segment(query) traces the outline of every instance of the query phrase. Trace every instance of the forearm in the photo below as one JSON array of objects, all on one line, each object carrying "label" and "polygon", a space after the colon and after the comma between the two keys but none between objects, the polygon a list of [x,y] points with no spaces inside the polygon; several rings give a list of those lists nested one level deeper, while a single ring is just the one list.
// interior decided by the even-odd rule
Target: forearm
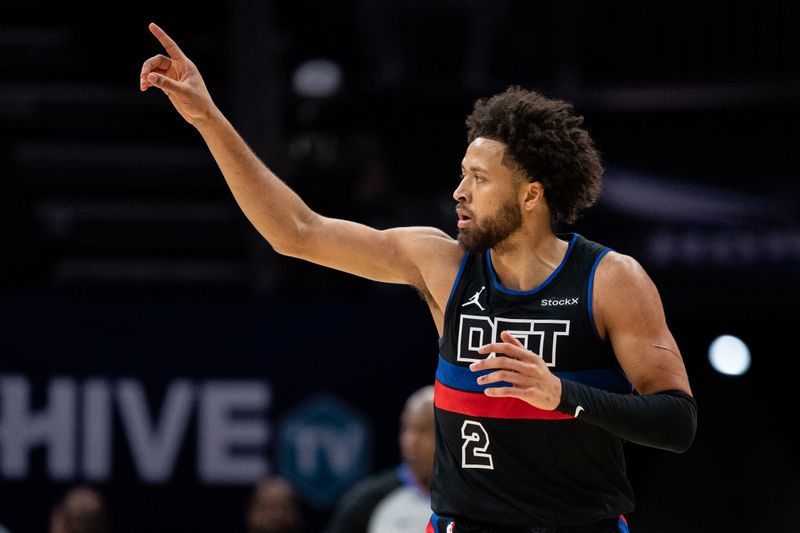
[{"label": "forearm", "polygon": [[222,113],[215,108],[208,118],[196,126],[220,169],[235,199],[245,215],[260,233],[278,252],[288,253],[302,241],[302,230],[309,225],[316,215],[303,201],[299,196],[282,181],[261,161]]},{"label": "forearm", "polygon": [[556,411],[575,416],[578,420],[598,426],[628,441],[644,445],[681,453],[687,450],[691,444],[695,435],[697,420],[697,405],[692,397],[680,391],[669,391],[641,396],[633,396],[614,393],[588,386],[572,381],[562,379],[562,392],[560,404],[556,407]]}]

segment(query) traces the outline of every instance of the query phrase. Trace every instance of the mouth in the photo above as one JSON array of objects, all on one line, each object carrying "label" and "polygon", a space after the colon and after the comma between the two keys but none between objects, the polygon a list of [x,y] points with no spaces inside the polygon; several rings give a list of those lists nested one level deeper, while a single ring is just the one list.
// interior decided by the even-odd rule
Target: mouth
[{"label": "mouth", "polygon": [[472,221],[472,217],[466,213],[468,212],[458,209],[456,211],[458,217],[457,226],[460,229],[466,228],[470,225]]}]

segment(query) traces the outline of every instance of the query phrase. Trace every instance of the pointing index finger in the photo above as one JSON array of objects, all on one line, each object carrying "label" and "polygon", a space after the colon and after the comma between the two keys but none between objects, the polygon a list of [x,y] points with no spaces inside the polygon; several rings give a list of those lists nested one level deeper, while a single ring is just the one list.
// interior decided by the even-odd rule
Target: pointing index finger
[{"label": "pointing index finger", "polygon": [[150,23],[148,27],[151,32],[163,46],[169,56],[174,59],[179,59],[184,57],[183,53],[176,43],[157,25],[154,23]]}]

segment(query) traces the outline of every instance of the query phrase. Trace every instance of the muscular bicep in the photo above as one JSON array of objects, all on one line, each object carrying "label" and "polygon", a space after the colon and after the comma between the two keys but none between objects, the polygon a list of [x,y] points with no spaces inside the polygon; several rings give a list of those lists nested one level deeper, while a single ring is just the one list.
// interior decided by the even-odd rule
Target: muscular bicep
[{"label": "muscular bicep", "polygon": [[430,227],[407,227],[378,230],[359,223],[314,215],[312,219],[305,222],[297,242],[280,251],[285,254],[376,281],[411,285],[432,295],[437,302],[445,297],[456,272],[461,255],[457,242],[440,230]]},{"label": "muscular bicep", "polygon": [[657,288],[641,266],[632,258],[611,252],[603,259],[597,269],[593,291],[596,313],[595,318],[601,332],[608,336],[620,364],[640,394],[647,394],[669,390],[678,390],[691,394],[685,366],[677,344],[667,325],[662,303]]}]

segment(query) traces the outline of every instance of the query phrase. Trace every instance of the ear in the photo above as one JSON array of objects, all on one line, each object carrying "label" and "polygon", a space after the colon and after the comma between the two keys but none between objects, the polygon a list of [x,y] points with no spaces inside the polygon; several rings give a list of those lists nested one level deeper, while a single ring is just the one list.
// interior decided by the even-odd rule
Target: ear
[{"label": "ear", "polygon": [[541,182],[537,181],[526,182],[523,187],[523,191],[524,195],[523,200],[523,208],[527,211],[531,211],[539,205],[544,203],[544,188]]}]

